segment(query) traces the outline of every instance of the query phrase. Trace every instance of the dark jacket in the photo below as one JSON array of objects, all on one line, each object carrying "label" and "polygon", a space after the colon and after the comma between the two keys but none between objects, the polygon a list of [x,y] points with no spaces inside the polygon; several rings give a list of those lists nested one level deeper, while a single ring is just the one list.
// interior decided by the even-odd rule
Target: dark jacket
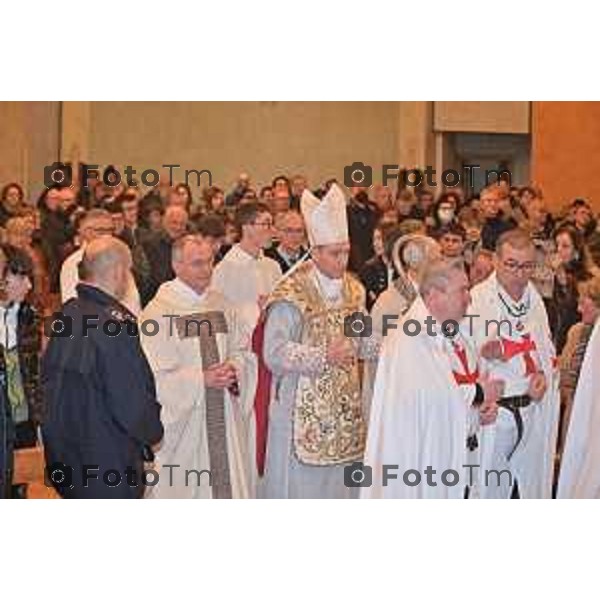
[{"label": "dark jacket", "polygon": [[366,262],[359,275],[359,277],[366,291],[366,309],[370,311],[378,297],[381,293],[387,289],[388,285],[388,269],[381,257],[376,256]]},{"label": "dark jacket", "polygon": [[351,247],[350,251],[349,270],[358,273],[367,261],[374,255],[373,242],[373,233],[379,217],[375,208],[369,203],[362,203],[352,199],[347,208],[348,226]]},{"label": "dark jacket", "polygon": [[138,227],[134,230],[126,226],[118,237],[127,244],[131,251],[133,266],[132,270],[134,278],[140,297],[142,307],[145,307],[147,303],[151,300],[156,291],[156,285],[152,278],[152,274],[150,262],[147,256],[143,243],[151,235],[148,230]]},{"label": "dark jacket", "polygon": [[0,386],[0,500],[11,497],[12,474],[13,468],[14,430],[9,403],[4,391]]},{"label": "dark jacket", "polygon": [[73,242],[74,232],[73,227],[67,215],[61,211],[52,212],[42,206],[40,210],[41,214],[41,248],[49,270],[50,293],[60,293],[60,270],[63,260],[70,254],[73,249]]},{"label": "dark jacket", "polygon": [[[274,246],[265,250],[264,255],[276,261],[280,266],[282,274],[286,273],[295,263],[292,264],[288,263],[284,256],[280,254],[278,250],[278,246]],[[306,252],[307,249],[301,248],[296,262],[302,258]]]},{"label": "dark jacket", "polygon": [[[46,403],[45,419],[42,427],[48,475],[54,474],[51,479],[58,492],[65,498],[137,498],[143,493],[142,480],[143,462],[152,458],[150,448],[159,442],[163,434],[153,375],[134,331],[135,317],[117,301],[97,288],[80,283],[77,287],[78,298],[69,300],[62,308],[65,333],[71,333],[71,337],[52,337],[42,362],[42,380]],[[102,330],[107,321],[118,321],[121,325],[121,334],[111,337]],[[102,477],[110,470],[118,471],[122,482],[114,487],[106,484]],[[84,333],[84,314],[97,318],[97,328]],[[84,484],[85,465],[96,479],[90,479],[87,488]]]},{"label": "dark jacket", "polygon": [[149,264],[150,272],[147,286],[144,291],[144,296],[151,299],[156,293],[161,284],[175,277],[171,262],[173,241],[166,232],[160,231],[156,232],[142,229],[139,233],[139,240]]},{"label": "dark jacket", "polygon": [[481,231],[481,242],[482,248],[494,252],[496,248],[496,243],[501,235],[506,232],[519,226],[512,217],[506,218],[500,215],[485,221]]}]

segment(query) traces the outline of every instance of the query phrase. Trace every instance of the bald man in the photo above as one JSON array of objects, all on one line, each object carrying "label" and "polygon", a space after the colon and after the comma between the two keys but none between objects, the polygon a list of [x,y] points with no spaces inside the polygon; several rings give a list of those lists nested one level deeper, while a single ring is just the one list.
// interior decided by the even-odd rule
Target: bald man
[{"label": "bald man", "polygon": [[64,303],[61,313],[55,313],[46,325],[46,333],[50,339],[42,364],[42,380],[46,404],[46,413],[42,428],[47,468],[47,481],[65,498],[138,498],[142,496],[145,482],[144,462],[153,460],[152,448],[161,440],[163,434],[153,375],[140,346],[135,317],[123,303],[131,276],[132,259],[127,245],[116,238],[105,236],[93,240],[86,246],[80,266],[81,283],[76,287],[77,297]]}]

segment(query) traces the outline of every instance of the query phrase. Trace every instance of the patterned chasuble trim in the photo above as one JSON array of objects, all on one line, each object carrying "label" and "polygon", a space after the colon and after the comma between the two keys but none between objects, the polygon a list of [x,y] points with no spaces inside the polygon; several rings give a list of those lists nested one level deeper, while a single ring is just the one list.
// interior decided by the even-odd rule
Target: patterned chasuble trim
[{"label": "patterned chasuble trim", "polygon": [[[295,455],[301,463],[317,466],[328,466],[362,459],[365,447],[366,429],[363,413],[358,365],[354,364],[348,371],[328,365],[322,374],[313,377],[299,376],[293,415],[293,442]],[[303,317],[303,329],[301,343],[319,347],[343,332],[344,317],[360,310],[363,296],[360,284],[349,275],[344,276],[342,307],[328,309],[310,274],[311,266],[307,263],[285,280],[271,295],[269,303],[281,301],[290,303],[299,309]]]},{"label": "patterned chasuble trim", "polygon": [[[232,499],[232,492],[230,470],[228,457],[226,424],[225,417],[225,398],[224,389],[205,388],[206,418],[207,437],[209,456],[211,480],[211,489],[212,497],[216,499]],[[216,333],[228,334],[228,328],[224,313],[220,311],[210,311],[202,313],[194,313],[175,320],[179,338],[198,337],[203,370],[221,362],[216,337]],[[211,325],[210,329],[207,320]]]}]

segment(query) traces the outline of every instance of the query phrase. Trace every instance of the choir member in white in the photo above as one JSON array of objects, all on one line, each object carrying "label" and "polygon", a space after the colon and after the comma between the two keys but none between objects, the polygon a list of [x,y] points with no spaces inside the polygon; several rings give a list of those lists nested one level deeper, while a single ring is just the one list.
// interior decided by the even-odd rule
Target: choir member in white
[{"label": "choir member in white", "polygon": [[235,222],[241,237],[240,241],[231,248],[220,263],[216,266],[213,279],[213,287],[222,293],[228,300],[236,305],[249,328],[253,330],[258,322],[262,308],[267,297],[281,277],[281,268],[275,260],[264,256],[263,249],[271,243],[273,232],[273,218],[267,205],[256,201],[238,206],[235,216]]}]

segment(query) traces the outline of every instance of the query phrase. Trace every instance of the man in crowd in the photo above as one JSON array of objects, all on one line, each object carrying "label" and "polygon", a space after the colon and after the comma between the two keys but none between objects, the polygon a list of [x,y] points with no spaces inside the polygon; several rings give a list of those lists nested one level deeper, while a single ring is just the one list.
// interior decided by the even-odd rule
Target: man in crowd
[{"label": "man in crowd", "polygon": [[234,207],[238,205],[245,194],[250,188],[251,183],[250,180],[250,176],[246,173],[241,173],[238,177],[236,184],[233,190],[226,196],[225,201],[225,205],[229,207]]},{"label": "man in crowd", "polygon": [[42,427],[48,478],[63,498],[140,498],[144,490],[143,463],[153,461],[152,449],[161,441],[163,431],[159,416],[160,407],[156,400],[154,379],[135,332],[135,317],[123,304],[131,277],[132,260],[129,250],[123,242],[110,236],[102,236],[87,243],[81,263],[82,282],[77,286],[77,298],[69,300],[62,308],[63,316],[53,326],[54,336],[50,340],[42,365],[42,386],[45,394],[46,412]]},{"label": "man in crowd", "polygon": [[[79,266],[82,261],[86,246],[92,241],[98,238],[112,236],[114,232],[113,220],[110,213],[104,209],[92,209],[81,216],[78,226],[78,236],[80,247],[64,260],[61,270],[60,277],[61,295],[63,304],[76,296],[76,287],[80,281]],[[130,273],[127,289],[122,303],[135,315],[139,315],[140,309],[140,297],[133,277]]]},{"label": "man in crowd", "polygon": [[145,306],[151,298],[153,292],[151,278],[151,266],[145,252],[143,243],[150,235],[148,231],[139,227],[139,201],[137,197],[130,193],[125,193],[116,201],[122,215],[124,227],[117,236],[128,245],[132,254],[134,279],[139,292],[142,306]]},{"label": "man in crowd", "polygon": [[[160,326],[157,335],[142,335],[142,344],[155,376],[165,433],[156,461],[160,477],[158,484],[151,491],[151,498],[248,498],[254,495],[254,453],[247,451],[253,444],[253,408],[256,380],[256,356],[250,352],[250,332],[241,324],[233,307],[220,293],[210,289],[214,255],[213,241],[195,233],[180,238],[173,243],[172,263],[176,278],[161,285],[157,294],[144,311],[141,320],[155,320]],[[166,465],[179,465],[170,470]]]},{"label": "man in crowd", "polygon": [[496,243],[501,234],[516,227],[517,223],[509,216],[502,214],[501,205],[503,194],[501,187],[495,183],[481,190],[480,197],[480,208],[484,221],[481,233],[481,242],[483,248],[491,251],[495,251]]},{"label": "man in crowd", "polygon": [[236,226],[241,236],[240,242],[232,247],[215,269],[213,281],[215,289],[221,292],[228,300],[239,308],[242,316],[251,332],[257,324],[261,309],[267,297],[281,276],[281,270],[277,262],[265,256],[262,249],[272,241],[273,219],[268,207],[260,202],[251,202],[238,207],[235,217]]},{"label": "man in crowd", "polygon": [[550,498],[556,440],[559,400],[556,358],[545,307],[540,295],[531,281],[535,266],[535,249],[529,233],[519,228],[504,233],[496,244],[495,273],[471,290],[472,302],[467,314],[474,315],[465,326],[483,360],[482,368],[505,383],[504,395],[498,402],[500,409],[496,424],[482,439],[482,467],[503,471],[502,477],[491,478],[482,492],[486,498],[509,498],[511,494],[523,498]]},{"label": "man in crowd", "polygon": [[161,284],[173,278],[174,274],[171,264],[171,251],[173,243],[187,232],[189,217],[187,211],[179,205],[166,207],[162,221],[162,230],[144,237],[142,245],[150,265],[150,298],[154,295]]},{"label": "man in crowd", "polygon": [[350,250],[349,269],[358,274],[366,262],[373,256],[374,252],[372,244],[374,231],[378,218],[376,209],[371,203],[368,194],[367,188],[355,187],[351,189],[353,195],[347,207],[347,212],[350,246]]},{"label": "man in crowd", "polygon": [[301,197],[305,189],[308,189],[308,182],[306,177],[302,174],[298,174],[293,176],[291,180],[291,189],[290,208],[293,210],[300,211],[300,203]]},{"label": "man in crowd", "polygon": [[356,489],[345,487],[343,473],[344,466],[362,458],[366,432],[357,359],[359,355],[374,357],[379,347],[368,344],[370,338],[355,338],[362,344],[357,344],[345,334],[345,320],[364,310],[365,297],[364,290],[358,281],[346,272],[349,254],[348,228],[344,194],[335,183],[322,201],[305,190],[301,203],[312,249],[312,257],[279,284],[269,297],[264,336],[263,358],[275,381],[272,388],[277,392],[270,405],[265,468],[262,493],[266,498],[347,498],[356,496]]},{"label": "man in crowd", "polygon": [[[420,281],[420,294],[406,315],[404,322],[418,323],[420,330],[417,335],[408,335],[400,327],[385,342],[376,377],[365,460],[366,469],[371,470],[372,485],[362,488],[362,498],[462,498],[466,487],[475,487],[481,473],[467,473],[464,464],[474,463],[473,452],[477,449],[480,426],[492,423],[497,413],[496,401],[502,386],[501,382],[480,377],[477,357],[474,351],[457,329],[469,302],[469,284],[462,261],[447,262],[439,260],[427,265]],[[348,484],[359,486],[365,470],[358,467],[348,473]],[[454,481],[449,485],[440,479],[443,471],[454,470],[462,480]],[[422,479],[408,484],[404,474],[416,470]],[[426,479],[425,474],[430,468],[437,477],[431,486]],[[427,319],[435,319],[430,331]],[[443,330],[445,322],[453,329]]]},{"label": "man in crowd", "polygon": [[305,239],[305,232],[304,223],[301,213],[291,210],[280,215],[276,222],[279,241],[277,245],[266,250],[264,255],[278,262],[281,269],[282,273],[286,273],[294,264],[303,257],[306,252],[304,245]]},{"label": "man in crowd", "polygon": [[462,225],[455,222],[451,222],[441,227],[437,232],[437,238],[443,256],[448,259],[464,258],[464,252],[466,237],[466,233]]}]

